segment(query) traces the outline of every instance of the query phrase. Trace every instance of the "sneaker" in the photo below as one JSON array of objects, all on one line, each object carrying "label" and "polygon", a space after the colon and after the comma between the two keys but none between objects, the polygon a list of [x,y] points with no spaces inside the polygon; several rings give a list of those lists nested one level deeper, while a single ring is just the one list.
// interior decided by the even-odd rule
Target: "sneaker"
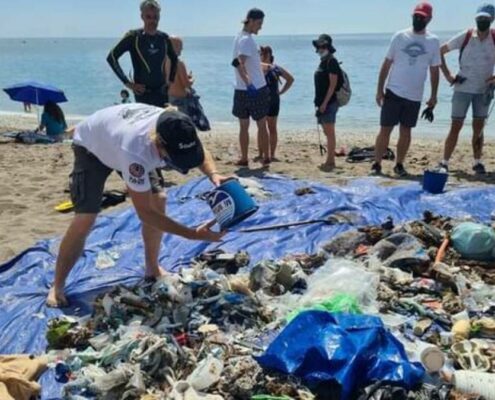
[{"label": "sneaker", "polygon": [[486,170],[483,164],[481,163],[477,163],[477,164],[473,166],[473,171],[475,171],[476,175],[482,175],[486,174]]},{"label": "sneaker", "polygon": [[396,166],[394,168],[394,173],[399,177],[404,177],[408,176],[408,172],[405,169],[403,165],[404,164],[396,164]]},{"label": "sneaker", "polygon": [[439,172],[449,172],[449,168],[447,164],[440,162],[439,162],[436,168]]},{"label": "sneaker", "polygon": [[371,169],[370,174],[373,175],[381,175],[382,173],[382,169],[381,165],[375,162],[372,166]]}]

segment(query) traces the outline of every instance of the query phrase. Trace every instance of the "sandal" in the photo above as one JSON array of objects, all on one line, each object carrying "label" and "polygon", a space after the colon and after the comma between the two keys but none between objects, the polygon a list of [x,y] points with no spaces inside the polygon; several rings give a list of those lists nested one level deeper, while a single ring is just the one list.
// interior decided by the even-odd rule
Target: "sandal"
[{"label": "sandal", "polygon": [[243,167],[247,167],[249,166],[249,162],[248,161],[244,161],[240,160],[234,163],[235,166]]}]

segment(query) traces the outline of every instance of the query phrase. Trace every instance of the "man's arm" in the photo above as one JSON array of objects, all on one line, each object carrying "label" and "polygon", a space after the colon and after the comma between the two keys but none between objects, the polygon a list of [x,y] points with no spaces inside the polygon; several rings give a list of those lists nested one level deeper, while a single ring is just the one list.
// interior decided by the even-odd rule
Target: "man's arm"
[{"label": "man's arm", "polygon": [[249,56],[243,55],[239,55],[238,58],[239,62],[239,66],[237,68],[242,80],[243,80],[247,87],[251,84],[250,78],[247,72],[247,70],[245,64],[248,57]]},{"label": "man's arm", "polygon": [[385,83],[389,74],[391,66],[392,66],[393,62],[394,61],[388,58],[385,58],[384,62],[382,64],[379,75],[378,84],[377,88],[376,101],[379,107],[383,106],[383,102],[385,94]]},{"label": "man's arm", "polygon": [[330,72],[329,77],[330,84],[325,97],[320,107],[320,111],[321,113],[325,112],[326,109],[330,100],[334,93],[338,82],[338,75]]},{"label": "man's arm", "polygon": [[132,44],[133,35],[131,30],[124,37],[110,52],[107,57],[107,61],[116,75],[121,80],[123,84],[127,86],[131,83],[123,71],[118,60],[126,52],[128,52]]},{"label": "man's arm", "polygon": [[431,96],[427,103],[428,107],[432,107],[433,108],[436,106],[437,102],[437,98],[440,76],[440,67],[438,66],[431,66],[430,69],[431,91]]},{"label": "man's arm", "polygon": [[176,79],[178,79],[182,86],[186,88],[187,89],[191,88],[193,82],[190,78],[187,72],[187,70],[185,64],[181,61],[179,61]]},{"label": "man's arm", "polygon": [[216,170],[216,166],[212,156],[210,152],[206,149],[204,149],[205,159],[203,163],[199,168],[210,180],[215,186],[219,186],[222,183],[229,178],[222,175]]},{"label": "man's arm", "polygon": [[151,205],[151,191],[143,192],[137,192],[129,188],[128,191],[139,218],[142,222],[151,226],[158,230],[183,237],[191,240],[218,241],[223,237],[224,233],[220,232],[219,233],[210,231],[209,229],[215,222],[213,221],[207,224],[202,225],[196,229],[192,229],[182,225],[165,215],[165,214],[155,210]]},{"label": "man's arm", "polygon": [[169,74],[166,80],[168,82],[174,82],[174,81],[176,77],[178,65],[178,57],[174,50],[174,49],[169,37],[167,36],[165,40],[166,40],[167,50],[167,56],[170,62]]},{"label": "man's arm", "polygon": [[446,54],[450,51],[449,47],[446,43],[441,47],[440,51],[441,59],[441,69],[444,76],[447,81],[452,85],[455,79],[452,75],[447,63],[445,55]]}]

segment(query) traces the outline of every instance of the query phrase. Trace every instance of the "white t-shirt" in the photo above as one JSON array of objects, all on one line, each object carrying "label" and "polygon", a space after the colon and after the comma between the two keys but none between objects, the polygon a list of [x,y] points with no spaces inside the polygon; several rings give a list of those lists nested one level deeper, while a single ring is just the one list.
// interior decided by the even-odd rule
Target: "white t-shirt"
[{"label": "white t-shirt", "polygon": [[90,116],[76,126],[73,140],[75,144],[82,146],[92,153],[106,166],[122,173],[123,179],[129,188],[138,192],[145,192],[151,190],[149,173],[158,168],[167,165],[161,158],[156,147],[151,141],[149,134],[156,126],[156,122],[163,109],[153,106],[135,103],[114,106],[103,109]]},{"label": "white t-shirt", "polygon": [[[258,89],[266,86],[266,80],[262,69],[260,56],[258,47],[252,35],[242,30],[234,40],[233,60],[242,55],[247,57],[245,64],[248,75],[253,85]],[[246,84],[242,79],[237,68],[235,68],[236,82],[236,90],[247,90]]]},{"label": "white t-shirt", "polygon": [[393,62],[386,87],[398,96],[405,98],[409,100],[419,102],[423,100],[424,86],[426,80],[429,67],[441,66],[440,47],[439,39],[428,32],[424,34],[415,34],[412,29],[407,29],[402,31],[397,32],[392,39],[386,58]]},{"label": "white t-shirt", "polygon": [[[493,75],[495,63],[495,44],[490,32],[482,42],[479,37],[475,28],[471,37],[463,52],[460,64],[460,75],[468,79],[464,83],[455,85],[455,91],[474,94],[480,94],[484,93],[487,87],[486,80]],[[466,37],[468,31],[466,30],[453,37],[447,44],[449,50],[460,50]]]}]

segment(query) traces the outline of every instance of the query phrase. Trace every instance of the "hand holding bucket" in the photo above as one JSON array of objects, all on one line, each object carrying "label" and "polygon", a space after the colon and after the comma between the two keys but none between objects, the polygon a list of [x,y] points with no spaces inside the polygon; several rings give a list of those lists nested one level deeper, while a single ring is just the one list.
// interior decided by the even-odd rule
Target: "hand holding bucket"
[{"label": "hand holding bucket", "polygon": [[242,186],[238,180],[234,178],[229,178],[210,192],[206,194],[206,199],[211,208],[222,231],[223,231],[241,222],[256,212],[259,208],[255,202]]}]

